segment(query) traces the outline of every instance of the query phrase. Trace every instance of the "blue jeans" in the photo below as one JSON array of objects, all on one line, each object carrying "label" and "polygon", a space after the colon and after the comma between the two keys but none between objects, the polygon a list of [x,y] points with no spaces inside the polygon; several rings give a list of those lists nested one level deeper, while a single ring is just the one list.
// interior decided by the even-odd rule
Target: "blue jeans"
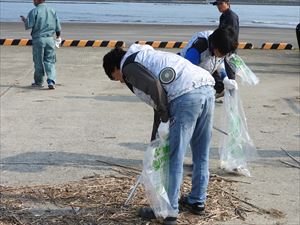
[{"label": "blue jeans", "polygon": [[168,195],[172,206],[178,213],[178,199],[183,176],[183,166],[185,153],[188,146],[190,144],[192,152],[193,165],[192,182],[192,188],[188,197],[189,203],[194,203],[199,202],[204,203],[206,200],[206,195],[209,178],[209,150],[212,132],[215,94],[214,88],[211,86],[203,86],[177,98],[170,102],[170,132],[169,136],[170,146],[169,184],[168,191]]},{"label": "blue jeans", "polygon": [[55,64],[56,60],[55,47],[55,42],[53,37],[41,37],[43,38],[39,38],[33,39],[32,43],[33,47],[32,49],[35,72],[34,73],[34,80],[36,84],[43,84],[44,78],[46,72],[48,84],[50,80],[51,81],[56,82],[56,77]]}]

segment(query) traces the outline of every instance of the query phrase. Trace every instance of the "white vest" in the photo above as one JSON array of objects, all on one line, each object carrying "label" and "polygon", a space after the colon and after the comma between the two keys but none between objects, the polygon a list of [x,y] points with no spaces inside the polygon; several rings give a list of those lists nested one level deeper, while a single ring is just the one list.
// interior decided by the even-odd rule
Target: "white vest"
[{"label": "white vest", "polygon": [[155,78],[159,80],[159,76],[161,71],[167,67],[172,68],[175,72],[175,79],[171,82],[166,84],[162,83],[162,85],[166,92],[169,102],[178,97],[190,91],[203,86],[207,85],[214,86],[215,82],[213,77],[205,70],[193,64],[179,55],[172,53],[155,50],[149,45],[144,45],[132,44],[121,61],[121,71],[125,61],[127,57],[134,53],[140,51],[135,58],[135,62],[137,62],[141,64],[149,70]]}]

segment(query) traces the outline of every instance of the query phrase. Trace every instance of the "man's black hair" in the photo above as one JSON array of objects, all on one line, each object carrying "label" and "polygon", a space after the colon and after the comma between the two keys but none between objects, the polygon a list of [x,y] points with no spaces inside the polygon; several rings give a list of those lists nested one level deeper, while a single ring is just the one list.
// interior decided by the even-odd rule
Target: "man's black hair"
[{"label": "man's black hair", "polygon": [[222,28],[217,28],[209,37],[209,41],[212,47],[219,50],[223,55],[225,55],[229,53],[233,53],[236,49],[238,46],[238,41],[236,37],[235,33],[232,27],[228,26],[230,27]]},{"label": "man's black hair", "polygon": [[109,52],[103,57],[103,67],[108,77],[112,80],[114,80],[114,79],[111,74],[114,72],[115,68],[120,69],[120,65],[122,58],[126,53],[123,49],[119,47],[116,47]]}]

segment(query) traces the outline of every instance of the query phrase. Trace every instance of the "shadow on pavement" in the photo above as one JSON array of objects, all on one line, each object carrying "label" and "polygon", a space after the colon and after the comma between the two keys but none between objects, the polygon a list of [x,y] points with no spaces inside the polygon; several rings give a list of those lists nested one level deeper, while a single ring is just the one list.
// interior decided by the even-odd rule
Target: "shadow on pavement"
[{"label": "shadow on pavement", "polygon": [[[48,166],[69,167],[83,168],[87,168],[97,170],[102,170],[109,169],[110,165],[108,164],[124,165],[125,166],[141,168],[143,159],[138,160],[136,159],[129,159],[110,157],[103,156],[99,155],[85,154],[81,154],[65,152],[43,151],[45,152],[39,151],[41,152],[30,152],[24,153],[10,157],[2,158],[1,163],[1,171],[14,171],[24,173],[37,173],[46,170]],[[254,161],[260,163],[267,163],[268,159],[272,161],[272,158],[289,158],[283,151],[279,150],[258,150],[259,157]],[[128,147],[129,149],[141,151],[145,150],[148,144],[142,143],[120,143],[121,147],[122,146]],[[212,148],[210,152],[210,159],[219,159],[218,148]],[[300,157],[300,151],[289,151],[290,154],[295,157]],[[192,151],[188,150],[186,156],[191,157],[191,152]],[[105,162],[109,164],[104,163]]]},{"label": "shadow on pavement", "polygon": [[110,166],[104,163],[98,161],[120,164],[127,166],[126,165],[133,167],[138,167],[142,164],[142,160],[127,159],[108,157],[98,155],[84,154],[80,154],[64,152],[52,152],[47,151],[43,152],[29,152],[13,156],[12,157],[2,158],[1,163],[1,171],[12,171],[24,173],[37,173],[46,170],[48,166],[65,167],[88,168],[96,170],[102,170],[109,169]]}]

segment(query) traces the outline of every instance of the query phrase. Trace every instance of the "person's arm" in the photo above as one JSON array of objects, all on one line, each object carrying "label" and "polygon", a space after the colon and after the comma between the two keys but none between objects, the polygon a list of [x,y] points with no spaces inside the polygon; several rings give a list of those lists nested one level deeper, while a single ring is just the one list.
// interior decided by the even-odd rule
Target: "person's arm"
[{"label": "person's arm", "polygon": [[220,64],[217,69],[218,74],[219,74],[223,81],[226,76],[227,78],[227,73],[225,67],[224,61],[221,63]]},{"label": "person's arm", "polygon": [[156,136],[160,122],[160,116],[158,112],[154,109],[154,113],[153,124],[151,136],[151,141],[155,140],[156,138]]},{"label": "person's arm", "polygon": [[184,58],[188,60],[194,64],[195,65],[199,65],[201,61],[201,54],[205,51],[207,50],[208,46],[207,39],[203,38],[198,38],[193,44],[186,52],[186,54]]},{"label": "person's arm", "polygon": [[222,81],[223,79],[224,88],[229,90],[233,90],[238,89],[238,87],[237,82],[233,79],[229,79],[226,71],[224,61],[218,66],[217,70],[218,74],[220,74]]},{"label": "person's arm", "polygon": [[23,22],[24,22],[25,28],[27,30],[33,28],[36,22],[36,19],[35,10],[31,10],[28,15],[26,19],[24,16],[20,15],[22,16],[20,16]]},{"label": "person's arm", "polygon": [[60,21],[56,14],[55,13],[56,20],[56,24],[55,28],[56,26],[55,33],[56,31],[56,36],[57,38],[61,36],[61,28]]},{"label": "person's arm", "polygon": [[238,37],[239,31],[239,21],[238,17],[232,14],[232,15],[227,18],[226,24],[227,26],[231,26]]},{"label": "person's arm", "polygon": [[144,93],[146,95],[150,96],[150,97],[153,101],[155,105],[155,109],[159,115],[161,119],[162,122],[167,122],[169,118],[168,105],[168,101],[167,96],[159,80],[155,79],[151,72],[141,64],[135,62],[129,64],[124,67],[123,66],[122,72],[125,80],[131,84],[134,87],[138,89]]},{"label": "person's arm", "polygon": [[24,24],[26,22],[26,18],[22,15],[20,15],[20,17]]}]

